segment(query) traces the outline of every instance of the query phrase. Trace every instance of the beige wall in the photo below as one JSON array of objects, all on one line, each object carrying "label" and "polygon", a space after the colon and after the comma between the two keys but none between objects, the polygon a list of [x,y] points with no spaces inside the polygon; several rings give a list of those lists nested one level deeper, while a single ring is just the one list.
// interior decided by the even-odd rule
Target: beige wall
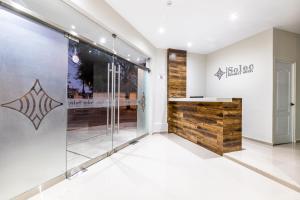
[{"label": "beige wall", "polygon": [[[300,35],[298,34],[293,33],[277,29],[274,29],[274,60],[279,59],[279,60],[291,63],[296,63],[296,128],[296,139],[300,141],[300,105],[297,105],[297,102],[300,102]],[[274,84],[274,89],[275,87],[275,82]]]},{"label": "beige wall", "polygon": [[[273,119],[273,29],[270,29],[222,49],[208,55],[207,54],[206,77],[206,96],[219,97],[236,97],[243,98],[243,136],[269,143],[272,143]],[[220,80],[214,75],[218,70],[220,66],[224,71],[226,67],[237,67],[240,65],[249,65],[254,64],[254,72],[252,73],[229,77],[228,78],[224,77]]]}]

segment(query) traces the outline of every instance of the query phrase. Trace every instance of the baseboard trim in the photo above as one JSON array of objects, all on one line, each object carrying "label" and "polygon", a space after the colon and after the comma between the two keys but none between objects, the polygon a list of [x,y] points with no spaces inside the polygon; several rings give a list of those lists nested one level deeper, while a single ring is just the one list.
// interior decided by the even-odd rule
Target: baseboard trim
[{"label": "baseboard trim", "polygon": [[152,133],[167,132],[168,132],[168,123],[155,123],[153,126],[153,128]]},{"label": "baseboard trim", "polygon": [[251,138],[244,136],[242,136],[242,138],[256,142],[267,145],[274,146],[274,144],[272,143],[266,142]]},{"label": "baseboard trim", "polygon": [[168,134],[168,131],[162,131],[158,132],[153,132],[152,135],[157,134]]},{"label": "baseboard trim", "polygon": [[224,153],[224,157],[234,162],[251,170],[274,181],[291,189],[297,192],[300,192],[300,187],[299,187],[296,185],[279,178],[269,173],[255,167],[239,160],[235,158],[233,158],[225,154]]},{"label": "baseboard trim", "polygon": [[58,176],[54,178],[49,180],[42,184],[27,191],[11,199],[12,200],[26,200],[42,192],[59,183],[65,180],[66,178],[66,173],[63,174]]}]

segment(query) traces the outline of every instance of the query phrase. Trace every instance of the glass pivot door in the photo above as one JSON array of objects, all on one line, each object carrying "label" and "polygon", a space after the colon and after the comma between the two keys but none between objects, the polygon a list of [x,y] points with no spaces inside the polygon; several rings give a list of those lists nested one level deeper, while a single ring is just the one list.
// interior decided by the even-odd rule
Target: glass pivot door
[{"label": "glass pivot door", "polygon": [[67,162],[68,176],[71,176],[82,170],[92,164],[94,160],[98,160],[103,158],[117,150],[127,145],[132,141],[146,133],[145,128],[145,103],[144,80],[145,72],[126,60],[114,56],[97,49],[90,45],[82,42],[69,41],[69,48],[68,93],[68,117],[67,140]]},{"label": "glass pivot door", "polygon": [[107,109],[107,114],[108,132],[112,137],[112,147],[114,150],[122,147],[133,141],[146,133],[145,126],[145,107],[144,74],[144,70],[140,69],[135,65],[124,60],[115,59],[113,63],[108,64],[109,77],[108,92],[109,101]]}]

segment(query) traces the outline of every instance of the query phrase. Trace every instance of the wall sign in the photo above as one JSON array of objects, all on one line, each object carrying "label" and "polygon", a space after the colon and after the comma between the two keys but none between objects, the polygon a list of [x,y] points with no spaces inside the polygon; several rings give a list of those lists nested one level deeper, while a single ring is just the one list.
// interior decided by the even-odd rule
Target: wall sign
[{"label": "wall sign", "polygon": [[225,70],[222,70],[220,67],[216,74],[214,74],[220,81],[224,75],[226,75],[225,78],[228,78],[232,76],[236,76],[240,75],[254,72],[254,65],[252,64],[248,65],[240,65],[237,67],[226,67]]}]

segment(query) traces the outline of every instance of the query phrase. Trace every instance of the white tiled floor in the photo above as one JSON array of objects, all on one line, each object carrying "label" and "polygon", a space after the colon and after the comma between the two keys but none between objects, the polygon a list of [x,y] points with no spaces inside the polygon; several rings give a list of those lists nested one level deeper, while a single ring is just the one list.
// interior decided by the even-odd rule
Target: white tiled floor
[{"label": "white tiled floor", "polygon": [[87,129],[81,129],[72,131],[68,131],[67,136],[67,144],[68,142],[67,151],[67,168],[70,169],[79,165],[93,158],[95,158],[104,154],[111,150],[112,150],[112,146],[117,147],[140,136],[142,134],[138,134],[136,128],[122,128],[119,133],[114,134],[113,139],[111,134],[106,134],[106,125],[104,128],[99,127],[95,127]]},{"label": "white tiled floor", "polygon": [[124,149],[93,166],[86,172],[70,180],[66,180],[57,185],[34,197],[30,200],[97,200],[101,199],[108,200],[197,200],[201,199],[206,200],[295,200],[300,199],[300,194],[290,189],[252,171],[227,159],[216,155],[200,147],[182,139],[172,134],[168,135],[154,134],[156,135],[146,137],[139,142]]},{"label": "white tiled floor", "polygon": [[273,146],[264,144],[246,139],[243,139],[243,151],[229,153],[225,155],[238,161],[260,170],[280,180],[288,183],[300,189],[300,144],[288,144]]}]

